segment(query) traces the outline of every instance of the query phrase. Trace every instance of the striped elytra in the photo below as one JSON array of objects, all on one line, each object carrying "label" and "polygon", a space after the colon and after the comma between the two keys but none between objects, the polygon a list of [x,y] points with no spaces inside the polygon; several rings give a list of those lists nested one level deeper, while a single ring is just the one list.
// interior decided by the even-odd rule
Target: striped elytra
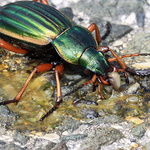
[{"label": "striped elytra", "polygon": [[97,41],[95,39],[92,33],[87,29],[81,26],[75,25],[73,23],[69,18],[59,11],[52,7],[38,2],[28,1],[21,1],[17,2],[11,3],[0,8],[0,38],[1,38],[9,42],[13,41],[16,45],[15,41],[20,46],[27,49],[29,51],[34,51],[38,54],[42,54],[42,56],[48,57],[51,59],[52,54],[51,53],[51,49],[47,47],[50,45],[54,47],[58,55],[67,62],[75,65],[79,65],[90,70],[95,73],[103,75],[110,67],[105,58],[101,53],[96,51],[98,47]]},{"label": "striped elytra", "polygon": [[45,45],[49,43],[60,33],[68,28],[72,27],[73,24],[71,20],[57,10],[50,6],[42,4],[37,2],[23,1],[24,2],[19,2],[11,3],[0,8],[0,32],[4,34],[12,37],[17,39],[32,43],[39,45]]}]

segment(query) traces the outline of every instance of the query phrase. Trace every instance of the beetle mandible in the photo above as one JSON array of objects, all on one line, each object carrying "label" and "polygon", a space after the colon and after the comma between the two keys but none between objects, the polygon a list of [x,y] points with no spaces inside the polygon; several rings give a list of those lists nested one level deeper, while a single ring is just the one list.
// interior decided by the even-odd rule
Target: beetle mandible
[{"label": "beetle mandible", "polygon": [[[138,74],[138,73],[128,68],[120,58],[135,56],[144,55],[150,55],[148,54],[135,54],[119,56],[111,49],[105,46],[98,46],[101,40],[101,39],[97,25],[93,23],[87,28],[78,25],[74,25],[72,21],[66,16],[62,13],[49,5],[47,0],[40,0],[40,2],[36,2],[37,0],[31,1],[20,1],[8,4],[0,8],[0,47],[8,50],[17,53],[25,54],[34,52],[34,53],[38,54],[44,53],[43,57],[53,57],[53,54],[48,55],[45,51],[51,53],[50,45],[52,45],[62,60],[74,65],[80,66],[86,70],[89,70],[93,75],[92,79],[82,84],[79,88],[90,83],[95,83],[97,80],[99,83],[98,91],[102,99],[105,99],[101,93],[100,88],[101,84],[110,85],[117,91],[120,87],[120,77],[118,72],[123,72],[127,83],[129,82],[127,72],[134,74]],[[19,101],[28,84],[32,78],[35,73],[41,73],[50,70],[54,67],[55,74],[57,87],[57,99],[55,104],[53,108],[44,116],[39,120],[41,121],[51,113],[58,108],[59,105],[62,101],[61,88],[59,79],[59,75],[63,73],[64,68],[63,63],[55,65],[52,63],[53,58],[50,62],[36,66],[28,78],[20,91],[14,99],[6,101],[0,103],[0,105],[5,105],[10,103],[14,103]],[[107,59],[105,58],[104,53],[108,52],[110,51],[114,57]],[[118,69],[114,66],[109,63],[115,61],[117,61],[122,69]],[[95,31],[95,39],[92,33],[93,31]],[[12,45],[15,44],[19,46],[19,48]]]}]

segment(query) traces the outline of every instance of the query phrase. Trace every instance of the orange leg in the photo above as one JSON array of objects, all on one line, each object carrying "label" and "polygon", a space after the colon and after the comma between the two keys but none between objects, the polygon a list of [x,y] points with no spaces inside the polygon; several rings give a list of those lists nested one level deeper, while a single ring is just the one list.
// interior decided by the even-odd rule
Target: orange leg
[{"label": "orange leg", "polygon": [[47,112],[48,113],[44,115],[40,120],[41,121],[42,121],[50,114],[57,109],[60,104],[62,101],[61,86],[60,85],[59,74],[60,76],[63,72],[64,67],[63,66],[61,63],[60,65],[58,65],[56,66],[54,72],[55,70],[55,74],[57,89],[57,97],[55,105],[51,108],[53,109],[51,109]]},{"label": "orange leg", "polygon": [[24,49],[18,48],[12,45],[1,39],[0,40],[0,47],[1,47],[8,50],[16,53],[27,54],[28,52],[28,51]]},{"label": "orange leg", "polygon": [[35,73],[40,73],[45,72],[52,69],[53,67],[53,65],[49,63],[45,64],[38,65],[37,67],[34,68],[34,69],[31,74],[30,74],[28,78],[24,84],[20,91],[17,95],[13,100],[3,101],[5,102],[0,102],[0,105],[5,105],[10,103],[14,103],[19,101],[27,86]]},{"label": "orange leg", "polygon": [[110,85],[110,83],[104,80],[102,76],[99,76],[99,78],[101,81],[101,83],[106,85]]},{"label": "orange leg", "polygon": [[105,53],[109,51],[109,47],[105,46],[99,46],[97,50],[98,51]]},{"label": "orange leg", "polygon": [[132,54],[128,54],[120,56],[117,55],[113,50],[106,46],[99,46],[97,50],[98,51],[105,53],[109,51],[113,54],[113,56],[115,57],[106,59],[110,62],[117,61],[121,67],[121,68],[125,70],[126,68],[127,70],[127,67],[123,61],[121,59],[126,57],[139,56],[145,56],[150,55],[150,54],[146,53],[138,54],[139,53]]},{"label": "orange leg", "polygon": [[87,29],[91,32],[93,32],[95,30],[96,39],[99,44],[101,40],[101,39],[98,27],[97,26],[95,23],[92,23]]},{"label": "orange leg", "polygon": [[[93,91],[95,91],[98,85],[98,93],[99,93],[99,95],[100,95],[101,99],[105,99],[105,97],[102,95],[102,92],[101,92],[101,83],[103,83],[103,84],[107,82],[107,84],[109,84],[107,81],[105,82],[104,79],[101,77],[100,81],[102,79],[101,83],[99,83],[99,81],[97,80],[96,79],[95,76],[93,78],[92,80],[90,80],[90,82],[88,81],[88,83],[93,83]],[[94,81],[95,79],[96,81]],[[104,83],[102,81],[104,81]],[[99,85],[98,84],[99,84]]]},{"label": "orange leg", "polygon": [[[127,55],[118,56],[119,59],[127,57],[138,56],[146,56],[150,54],[144,53],[140,54],[136,53],[134,54],[125,54]],[[109,58],[108,61],[111,62],[118,60],[114,57],[113,58]]]},{"label": "orange leg", "polygon": [[101,99],[105,99],[106,98],[102,95],[101,88],[101,82],[98,87],[98,92],[101,97]]},{"label": "orange leg", "polygon": [[99,82],[98,83],[98,79],[97,81],[93,83],[93,93],[95,91],[97,87]]},{"label": "orange leg", "polygon": [[[44,4],[49,5],[48,1],[46,0],[40,0],[40,2]],[[35,1],[39,1],[37,0],[32,0]]]},{"label": "orange leg", "polygon": [[94,83],[96,80],[96,75],[97,74],[93,75],[92,79],[84,83],[83,82],[83,86],[87,85],[88,84]]}]

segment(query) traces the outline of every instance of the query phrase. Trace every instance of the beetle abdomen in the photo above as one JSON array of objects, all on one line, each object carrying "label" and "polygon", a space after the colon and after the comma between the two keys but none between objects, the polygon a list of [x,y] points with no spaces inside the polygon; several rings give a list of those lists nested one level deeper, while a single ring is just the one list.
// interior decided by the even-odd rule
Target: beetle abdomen
[{"label": "beetle abdomen", "polygon": [[36,2],[22,1],[24,2],[17,2],[6,5],[0,8],[0,32],[5,35],[27,42],[38,45],[44,45],[48,44],[59,34],[68,28],[72,27],[72,23],[70,19],[54,8],[50,6],[46,5]]}]

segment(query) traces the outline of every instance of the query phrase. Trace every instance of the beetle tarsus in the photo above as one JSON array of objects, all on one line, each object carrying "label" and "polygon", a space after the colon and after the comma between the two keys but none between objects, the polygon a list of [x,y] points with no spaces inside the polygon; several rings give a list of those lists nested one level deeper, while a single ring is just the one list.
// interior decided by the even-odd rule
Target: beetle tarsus
[{"label": "beetle tarsus", "polygon": [[106,98],[102,95],[101,88],[101,84],[99,84],[98,88],[98,92],[101,98],[101,99],[105,99]]},{"label": "beetle tarsus", "polygon": [[48,113],[44,115],[39,121],[42,121],[52,113],[58,108],[54,106],[55,107],[51,107],[53,108],[47,112]]},{"label": "beetle tarsus", "polygon": [[56,110],[62,101],[62,96],[61,96],[56,99],[56,103],[55,106],[50,109],[39,121],[42,121],[52,113]]},{"label": "beetle tarsus", "polygon": [[0,105],[6,105],[12,103],[18,103],[18,100],[14,99],[12,100],[11,100],[0,102]]},{"label": "beetle tarsus", "polygon": [[110,22],[108,21],[105,26],[106,26],[106,30],[105,34],[100,38],[103,40],[104,40],[108,37],[111,32],[112,26]]}]

